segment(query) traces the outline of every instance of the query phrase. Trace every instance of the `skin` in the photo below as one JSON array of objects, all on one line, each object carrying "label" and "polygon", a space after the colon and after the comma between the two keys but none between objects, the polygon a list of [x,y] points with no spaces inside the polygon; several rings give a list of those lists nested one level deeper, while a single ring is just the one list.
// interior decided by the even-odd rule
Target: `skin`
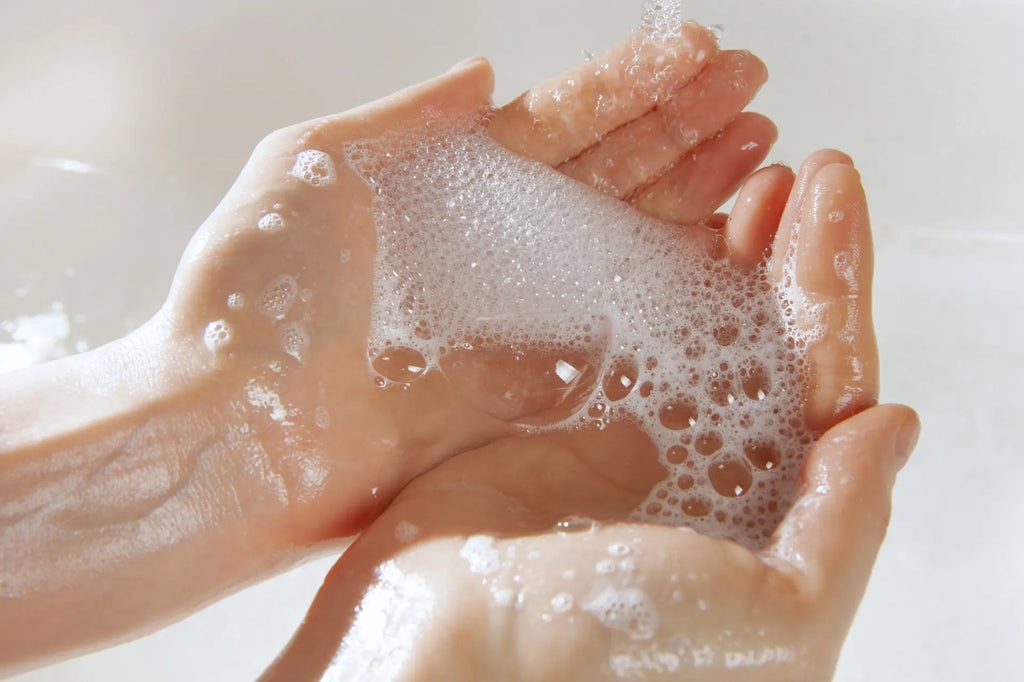
[{"label": "skin", "polygon": [[[429,635],[417,638],[402,678],[543,679],[600,679],[600,657],[617,635],[581,616],[552,656],[524,655],[556,644],[535,628],[537,610],[495,613],[474,574],[450,569],[467,533],[506,533],[500,544],[535,543],[549,568],[590,564],[613,537],[639,537],[644,553],[638,569],[652,590],[693,561],[717,614],[707,634],[727,621],[747,623],[754,607],[773,638],[799,648],[802,670],[824,672],[833,664],[885,526],[879,514],[895,471],[898,431],[916,428],[916,417],[904,408],[876,408],[838,427],[844,440],[824,436],[808,465],[808,476],[846,472],[822,504],[799,505],[783,529],[782,550],[760,556],[690,533],[620,523],[659,474],[649,444],[628,428],[524,438],[429,374],[404,391],[378,391],[367,378],[364,354],[372,290],[374,236],[368,188],[335,157],[333,182],[312,186],[291,174],[299,152],[311,148],[335,154],[342,143],[421,125],[427,117],[466,115],[488,105],[494,77],[485,60],[473,59],[426,83],[343,114],[282,129],[263,140],[225,198],[197,233],[182,260],[166,303],[153,319],[130,336],[92,352],[0,378],[0,632],[0,671],[9,674],[154,629],[240,587],[286,567],[335,539],[360,535],[328,578],[306,624],[266,678],[313,679],[322,676],[351,626],[353,609],[375,580],[373,568],[388,559],[420,577],[438,597]],[[658,86],[641,93],[624,79],[635,45],[619,45],[593,63],[540,85],[492,115],[489,130],[505,146],[623,198],[652,215],[689,225],[679,233],[750,267],[771,247],[773,277],[795,276],[810,299],[830,304],[826,335],[810,353],[807,419],[823,429],[876,402],[877,360],[870,325],[870,250],[866,207],[855,170],[833,152],[818,152],[795,176],[785,167],[766,168],[750,176],[729,219],[710,215],[762,161],[777,133],[768,119],[740,111],[767,76],[761,63],[747,53],[719,53],[709,32],[688,24],[677,42],[639,46]],[[259,313],[261,295],[284,274],[296,283],[291,306],[279,316]],[[547,531],[568,509],[607,522],[595,533],[562,537]],[[822,536],[826,521],[850,526],[859,554],[842,559]],[[860,256],[852,277],[828,278],[837,249],[853,246]],[[659,631],[685,631],[698,642],[712,636],[692,629],[682,604]],[[397,544],[394,524],[413,518],[421,531],[412,547]],[[821,217],[839,209],[847,216],[841,236],[825,232]],[[231,328],[231,338],[213,348],[205,337],[218,320]],[[285,228],[271,233],[256,226],[271,209],[284,217]],[[700,111],[697,139],[678,123]],[[306,335],[286,352],[282,343],[298,324]],[[878,505],[854,509],[851,495],[879,497]],[[572,480],[564,494],[543,497],[544,486]],[[608,178],[593,172],[608,159],[623,170]],[[757,602],[728,603],[738,587]],[[853,565],[859,571],[843,582],[827,583]],[[241,310],[225,304],[235,292],[246,300]],[[460,643],[465,636],[478,638],[470,656]],[[746,151],[731,143],[741,139],[757,143]]]}]

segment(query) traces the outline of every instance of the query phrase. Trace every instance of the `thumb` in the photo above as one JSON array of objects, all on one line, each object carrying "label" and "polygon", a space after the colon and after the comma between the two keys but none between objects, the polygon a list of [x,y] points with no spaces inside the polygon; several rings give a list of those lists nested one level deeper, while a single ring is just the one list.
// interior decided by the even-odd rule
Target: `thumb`
[{"label": "thumb", "polygon": [[885,405],[871,408],[836,425],[819,439],[806,461],[803,473],[804,491],[774,535],[772,545],[766,552],[784,560],[802,570],[812,589],[841,600],[847,598],[850,616],[862,597],[890,518],[892,488],[897,474],[916,444],[920,429],[919,417],[911,408],[898,405]]}]

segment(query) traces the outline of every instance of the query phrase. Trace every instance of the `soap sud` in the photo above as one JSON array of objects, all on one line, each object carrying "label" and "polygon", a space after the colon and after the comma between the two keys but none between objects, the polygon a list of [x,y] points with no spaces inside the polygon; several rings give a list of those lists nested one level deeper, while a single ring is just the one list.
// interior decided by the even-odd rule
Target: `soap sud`
[{"label": "soap sud", "polygon": [[670,38],[679,36],[681,27],[684,20],[682,0],[643,0],[641,12],[641,31],[650,39],[662,41]]},{"label": "soap sud", "polygon": [[678,653],[671,650],[662,649],[656,645],[641,648],[634,646],[627,648],[618,647],[609,654],[609,666],[614,674],[621,679],[637,679],[646,678],[650,672],[659,675],[673,674],[678,671],[682,663],[681,656],[685,649]]},{"label": "soap sud", "polygon": [[254,380],[250,380],[246,386],[246,397],[249,404],[253,406],[266,411],[269,418],[274,421],[287,424],[286,419],[288,412],[284,406],[278,394],[266,386]]},{"label": "soap sud", "polygon": [[227,307],[232,310],[241,310],[244,306],[245,300],[243,295],[239,293],[232,293],[227,297],[226,302]]},{"label": "soap sud", "polygon": [[562,614],[566,613],[573,608],[574,602],[572,595],[566,592],[562,592],[555,595],[550,601],[551,608],[555,613]]},{"label": "soap sud", "polygon": [[357,608],[352,625],[321,678],[327,682],[358,679],[370,682],[385,682],[399,677],[421,636],[421,631],[431,620],[437,599],[424,578],[416,574],[403,571],[392,561],[387,561],[376,569],[376,583],[367,590]]},{"label": "soap sud", "polygon": [[396,540],[401,543],[408,543],[418,536],[420,531],[419,527],[405,520],[399,522],[396,526],[394,535]]},{"label": "soap sud", "polygon": [[233,336],[231,328],[224,320],[218,320],[208,324],[204,331],[204,342],[208,349],[215,352],[220,350],[230,342]]},{"label": "soap sud", "polygon": [[68,352],[66,343],[70,333],[70,322],[60,303],[54,303],[49,312],[28,316],[19,317],[13,320],[0,323],[0,329],[10,335],[11,342],[0,343],[0,374],[66,356]]},{"label": "soap sud", "polygon": [[628,555],[631,551],[628,545],[624,543],[614,543],[608,546],[607,551],[609,555],[619,557]]},{"label": "soap sud", "polygon": [[600,623],[610,629],[624,633],[634,640],[649,640],[656,634],[659,624],[659,617],[655,608],[644,591],[636,587],[618,588],[608,587],[582,605],[584,610],[597,618]]},{"label": "soap sud", "polygon": [[316,427],[324,430],[330,427],[331,420],[329,412],[327,408],[323,406],[319,406],[314,409],[313,415],[314,419],[314,424]]},{"label": "soap sud", "polygon": [[489,576],[497,573],[500,568],[500,556],[494,545],[494,538],[486,535],[476,535],[468,538],[460,551],[460,556],[468,562],[470,571],[475,574]]},{"label": "soap sud", "polygon": [[496,606],[504,608],[512,607],[517,600],[517,596],[514,590],[506,588],[500,588],[492,586],[491,590],[490,590],[493,602]]},{"label": "soap sud", "polygon": [[282,347],[285,353],[293,357],[301,363],[304,359],[305,351],[309,348],[310,342],[309,336],[304,325],[300,322],[289,322],[280,326],[279,331]]},{"label": "soap sud", "polygon": [[257,224],[258,229],[265,232],[276,232],[285,228],[285,221],[281,215],[275,212],[271,212],[266,214],[260,218]]},{"label": "soap sud", "polygon": [[321,187],[334,184],[336,179],[334,164],[330,156],[322,151],[311,149],[302,151],[297,155],[294,165],[289,174],[314,187]]},{"label": "soap sud", "polygon": [[275,319],[283,319],[290,310],[299,290],[296,280],[291,275],[280,275],[269,283],[257,298],[257,307],[262,314]]},{"label": "soap sud", "polygon": [[[769,281],[765,265],[753,273],[705,255],[674,226],[645,217],[626,205],[501,148],[485,135],[481,121],[436,121],[416,133],[346,144],[341,156],[373,189],[377,236],[374,297],[368,340],[368,360],[380,386],[392,384],[373,370],[373,359],[393,348],[421,355],[426,373],[445,370],[444,359],[465,351],[512,348],[560,358],[552,373],[570,381],[563,388],[581,401],[577,409],[550,421],[508,418],[527,431],[626,422],[642,429],[655,443],[668,473],[633,514],[633,520],[686,526],[751,547],[763,548],[794,497],[799,468],[813,437],[803,423],[804,349],[821,328],[804,329],[805,320],[821,320],[821,311],[800,295],[790,271],[782,287]],[[760,468],[757,453],[778,453]]]}]

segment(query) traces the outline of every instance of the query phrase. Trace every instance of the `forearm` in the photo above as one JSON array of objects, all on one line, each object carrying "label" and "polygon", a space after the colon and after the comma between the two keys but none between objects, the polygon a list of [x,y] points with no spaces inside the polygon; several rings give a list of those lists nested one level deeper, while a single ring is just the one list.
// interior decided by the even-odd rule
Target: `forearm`
[{"label": "forearm", "polygon": [[291,542],[287,484],[254,431],[223,396],[216,380],[184,362],[167,362],[173,346],[128,339],[87,354],[11,376],[0,385],[0,412],[4,416],[0,442],[0,632],[0,673],[9,673],[60,653],[64,655],[154,627],[267,572],[288,559]]}]

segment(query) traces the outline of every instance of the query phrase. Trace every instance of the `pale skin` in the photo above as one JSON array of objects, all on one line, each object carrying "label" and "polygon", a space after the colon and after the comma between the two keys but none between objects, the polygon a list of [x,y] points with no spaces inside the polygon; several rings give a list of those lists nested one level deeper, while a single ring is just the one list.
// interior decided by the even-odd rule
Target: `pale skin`
[{"label": "pale skin", "polygon": [[[806,417],[823,432],[803,475],[814,484],[787,519],[770,551],[759,554],[691,533],[621,523],[659,477],[649,442],[627,428],[551,434],[527,439],[449,389],[442,377],[428,374],[405,391],[379,391],[369,379],[365,359],[374,247],[369,190],[337,160],[335,182],[314,188],[290,174],[300,150],[337,150],[344,142],[414,127],[428,117],[468,114],[488,105],[494,77],[485,60],[469,60],[436,79],[340,115],[283,129],[267,137],[186,251],[165,306],[138,332],[95,351],[0,379],[0,632],[0,672],[8,674],[154,629],[230,591],[280,570],[332,539],[360,535],[331,573],[296,638],[267,674],[267,679],[318,679],[351,628],[353,612],[384,560],[422,578],[437,598],[433,614],[399,673],[401,679],[596,679],[609,675],[608,654],[620,635],[577,610],[573,624],[546,624],[539,618],[561,573],[575,566],[581,578],[613,539],[638,540],[635,572],[660,608],[659,638],[682,633],[693,644],[745,650],[767,640],[796,651],[794,660],[765,669],[679,668],[680,679],[827,679],[863,589],[885,528],[891,482],[917,437],[917,417],[905,407],[869,407],[877,401],[877,357],[870,321],[871,248],[864,195],[850,158],[832,150],[813,154],[796,175],[782,166],[756,170],[777,134],[767,118],[740,112],[766,77],[763,65],[747,53],[719,52],[710,33],[689,24],[676,44],[645,47],[645,63],[661,59],[671,64],[671,96],[657,107],[624,83],[623,64],[630,46],[619,46],[588,66],[541,84],[494,114],[488,130],[499,143],[632,203],[641,211],[687,226],[679,233],[750,268],[770,249],[773,276],[782,277],[787,252],[807,298],[827,304],[826,334],[807,354],[812,363]],[[540,598],[520,610],[494,609],[479,576],[462,569],[458,553],[466,535],[501,534],[497,547],[520,546],[541,556],[533,575]],[[267,283],[287,274],[303,290],[279,319],[255,311]],[[592,534],[561,535],[549,531],[566,514],[590,516],[605,524]],[[835,276],[834,256],[853,247],[861,254],[851,278]],[[211,322],[222,320],[233,332],[216,350],[203,340]],[[271,233],[256,226],[271,208],[284,217],[285,229]],[[420,533],[411,545],[396,540],[395,525],[413,520]],[[301,323],[308,341],[283,352],[282,337]],[[747,179],[729,218],[711,213]],[[822,229],[830,212],[847,215],[842,231]],[[697,111],[697,134],[675,134]],[[672,596],[691,573],[684,598],[669,608]],[[227,306],[230,294],[242,294],[242,309]],[[702,618],[692,616],[697,597],[707,606]],[[740,152],[739,139],[757,146]]]}]

